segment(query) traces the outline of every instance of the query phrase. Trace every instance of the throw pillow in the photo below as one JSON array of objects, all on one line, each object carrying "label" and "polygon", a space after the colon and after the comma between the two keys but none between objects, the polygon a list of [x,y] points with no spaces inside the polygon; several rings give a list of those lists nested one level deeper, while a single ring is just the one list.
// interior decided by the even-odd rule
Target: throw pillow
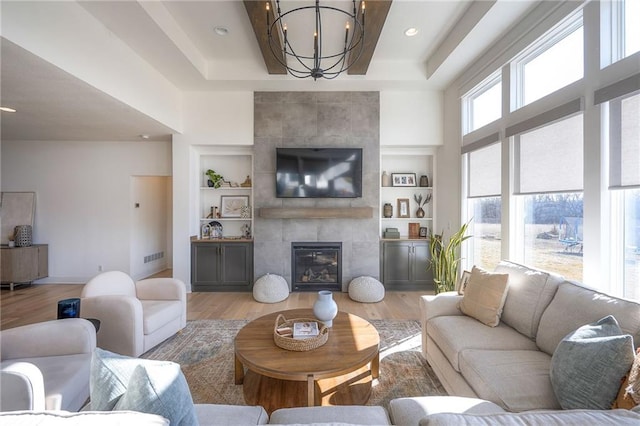
[{"label": "throw pillow", "polygon": [[459,309],[466,315],[470,316],[487,325],[494,327],[499,324],[500,318],[506,298],[508,285],[508,274],[492,273],[478,267],[474,266],[472,270],[469,278],[462,298],[458,305]]},{"label": "throw pillow", "polygon": [[630,369],[634,360],[633,338],[629,334],[624,334],[613,316],[610,315],[594,323],[582,326],[565,337],[559,344],[552,356],[550,374],[551,383],[559,403],[563,409],[598,409],[603,410],[610,409],[619,389],[622,379]]},{"label": "throw pillow", "polygon": [[637,349],[634,361],[630,371],[625,377],[612,407],[612,409],[620,408],[625,409],[631,409],[639,405],[640,405],[640,348]]},{"label": "throw pillow", "polygon": [[141,364],[135,367],[126,391],[116,404],[114,410],[129,410],[160,415],[169,420],[171,425],[189,426],[198,424],[193,402],[186,380],[177,363],[168,362],[161,365],[157,364]]},{"label": "throw pillow", "polygon": [[[156,382],[155,375],[165,376],[176,382],[175,385],[165,381],[164,385],[173,385],[172,389],[181,389],[184,394],[180,400],[176,399],[177,403],[182,405],[180,409],[192,412],[195,417],[195,410],[189,390],[183,375],[179,370],[179,364],[165,361],[146,360],[128,357],[98,348],[96,348],[92,357],[90,380],[90,392],[91,410],[100,411],[112,411],[128,391],[129,387],[133,384],[132,391],[135,395],[129,395],[119,408],[123,410],[122,406],[129,406],[136,395],[142,396],[144,392],[139,389],[142,383],[148,382],[151,387]],[[143,377],[149,373],[135,371],[140,365],[153,372],[153,378],[148,380]],[[143,411],[138,408],[147,404],[147,400],[139,399],[137,408],[129,408],[138,411]],[[172,400],[165,401],[163,397],[160,402],[173,404]],[[146,411],[150,413],[163,415],[165,414]],[[146,395],[150,395],[153,391],[148,391]],[[170,398],[175,398],[174,392]],[[183,403],[188,399],[189,403]],[[174,419],[170,419],[173,425]],[[185,414],[184,417],[191,417]]]}]

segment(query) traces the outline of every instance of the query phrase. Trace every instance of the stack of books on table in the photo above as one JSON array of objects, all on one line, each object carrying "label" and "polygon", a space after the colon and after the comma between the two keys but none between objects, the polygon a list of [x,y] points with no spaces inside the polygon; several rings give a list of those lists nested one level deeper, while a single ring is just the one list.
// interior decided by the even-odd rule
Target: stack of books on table
[{"label": "stack of books on table", "polygon": [[318,323],[316,322],[297,322],[293,324],[293,339],[304,339],[318,336],[319,332]]}]

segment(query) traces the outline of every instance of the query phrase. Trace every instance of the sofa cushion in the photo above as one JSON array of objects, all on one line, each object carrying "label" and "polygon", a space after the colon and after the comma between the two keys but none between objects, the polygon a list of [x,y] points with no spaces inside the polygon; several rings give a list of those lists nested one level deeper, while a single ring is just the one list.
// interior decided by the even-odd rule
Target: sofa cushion
[{"label": "sofa cushion", "polygon": [[83,426],[123,426],[127,425],[144,426],[169,426],[169,421],[161,416],[131,411],[85,411],[79,412],[57,411],[13,411],[11,412],[0,412],[0,424],[19,426],[23,425],[28,426],[40,425],[55,426],[70,426],[74,425]]},{"label": "sofa cushion", "polygon": [[481,268],[473,266],[463,297],[459,305],[460,310],[466,315],[470,316],[485,324],[493,327],[498,325],[503,308],[507,293],[508,281],[508,274],[503,274],[491,273]]},{"label": "sofa cushion", "polygon": [[455,396],[425,396],[423,397],[406,397],[393,399],[389,403],[392,421],[394,425],[416,425],[424,417],[437,413],[457,413],[480,414],[503,413],[504,409],[492,402],[476,398],[461,397]]},{"label": "sofa cushion", "polygon": [[608,316],[596,322],[583,326],[567,336],[561,341],[553,355],[550,373],[551,383],[558,399],[563,409],[609,409],[616,397],[621,381],[630,369],[634,359],[634,353],[632,337],[628,334],[624,334],[613,316]]},{"label": "sofa cushion", "polygon": [[169,420],[171,425],[188,426],[197,424],[197,420],[193,402],[187,382],[181,371],[179,364],[171,362],[164,363],[142,364],[135,367],[129,381],[125,392],[115,405],[114,410],[134,410],[146,413],[161,415]]},{"label": "sofa cushion", "polygon": [[624,410],[599,411],[595,410],[571,410],[567,411],[543,411],[522,413],[476,414],[435,414],[422,419],[418,425],[423,426],[447,426],[454,425],[477,426],[496,426],[529,425],[562,426],[572,425],[625,426],[637,425],[640,420],[640,414]]},{"label": "sofa cushion", "polygon": [[301,407],[277,409],[270,416],[269,424],[302,424],[325,423],[342,423],[364,425],[391,425],[386,409],[380,406],[346,406]]},{"label": "sofa cushion", "polygon": [[182,315],[182,303],[179,301],[153,300],[141,300],[143,315],[143,335],[150,335],[168,323]]},{"label": "sofa cushion", "polygon": [[[136,368],[141,365],[145,366],[152,366],[165,367],[177,380],[181,380],[176,375],[175,363],[165,361],[161,361],[133,358],[117,354],[98,348],[96,348],[93,355],[91,368],[90,383],[90,387],[91,409],[109,411],[113,410],[118,402],[127,391],[131,379]],[[182,380],[185,380],[181,372]],[[191,408],[193,411],[193,404],[191,403]],[[189,392],[189,400],[191,396]]]},{"label": "sofa cushion", "polygon": [[561,283],[553,299],[541,317],[539,328],[536,337],[536,343],[540,349],[551,355],[555,350],[559,342],[567,335],[583,325],[594,322],[608,315],[614,315],[624,333],[632,335],[636,348],[640,343],[640,303],[612,297],[569,281]]},{"label": "sofa cushion", "polygon": [[494,272],[509,273],[509,287],[501,319],[504,322],[530,338],[535,338],[541,316],[551,301],[559,285],[564,279],[560,276],[508,261],[500,261]]},{"label": "sofa cushion", "polygon": [[637,349],[633,364],[629,372],[626,376],[619,390],[615,401],[612,407],[613,409],[618,408],[632,409],[640,404],[640,348]]},{"label": "sofa cushion", "polygon": [[459,372],[459,357],[461,352],[467,349],[517,350],[537,350],[536,343],[510,327],[502,323],[495,327],[489,327],[469,316],[444,316],[431,319],[427,324],[427,332],[432,341],[436,344],[447,358],[454,369]]},{"label": "sofa cushion", "polygon": [[496,403],[508,411],[517,412],[538,409],[557,409],[561,408],[555,396],[549,376],[551,357],[545,353],[537,350],[464,350],[460,356],[460,371],[469,384],[479,397]]},{"label": "sofa cushion", "polygon": [[223,426],[230,425],[239,426],[260,425],[267,424],[269,419],[268,415],[264,408],[260,406],[250,406],[217,404],[196,404],[194,405],[199,426]]}]

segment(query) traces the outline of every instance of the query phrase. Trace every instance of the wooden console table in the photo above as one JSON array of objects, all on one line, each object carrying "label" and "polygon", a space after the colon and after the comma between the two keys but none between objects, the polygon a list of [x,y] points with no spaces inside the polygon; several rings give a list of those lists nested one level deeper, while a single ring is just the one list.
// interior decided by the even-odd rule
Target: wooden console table
[{"label": "wooden console table", "polygon": [[31,284],[34,280],[44,278],[48,276],[48,244],[35,244],[27,247],[14,247],[2,246],[0,255],[1,259],[1,265],[0,280],[3,285],[8,285],[11,291],[13,290],[16,285]]}]

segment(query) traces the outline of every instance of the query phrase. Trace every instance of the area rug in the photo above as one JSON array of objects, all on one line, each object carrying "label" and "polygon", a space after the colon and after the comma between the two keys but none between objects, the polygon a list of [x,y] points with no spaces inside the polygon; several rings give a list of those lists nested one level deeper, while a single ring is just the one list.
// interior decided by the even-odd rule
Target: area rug
[{"label": "area rug", "polygon": [[[175,361],[180,364],[189,385],[195,403],[206,403],[244,405],[242,386],[234,384],[233,340],[237,332],[249,321],[241,320],[197,320],[188,322],[186,328],[176,335],[142,356],[144,358]],[[373,382],[372,394],[367,405],[381,405],[388,409],[388,402],[395,398],[409,396],[445,395],[447,394],[431,368],[421,355],[421,329],[418,321],[385,320],[369,320],[379,332],[381,342],[380,349],[380,377]]]}]

